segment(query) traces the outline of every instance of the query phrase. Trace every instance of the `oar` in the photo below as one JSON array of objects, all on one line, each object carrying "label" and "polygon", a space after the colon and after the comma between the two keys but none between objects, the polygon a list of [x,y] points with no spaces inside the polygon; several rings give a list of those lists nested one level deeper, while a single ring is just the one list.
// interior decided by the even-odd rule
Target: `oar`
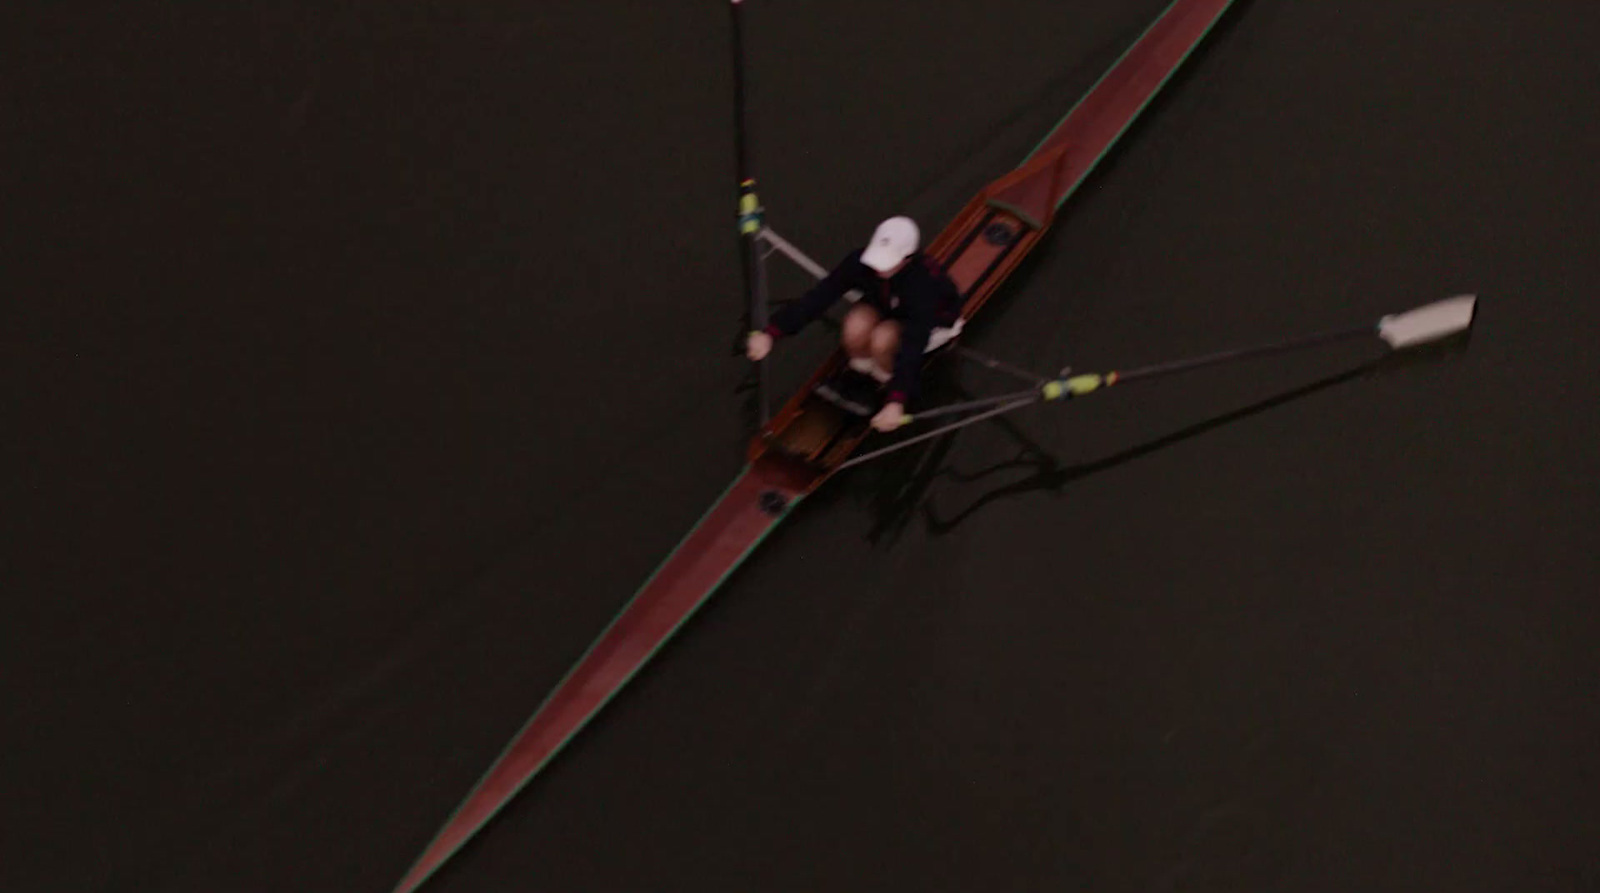
[{"label": "oar", "polygon": [[1215,353],[1195,358],[1141,367],[1126,371],[1107,373],[1106,385],[1155,377],[1236,360],[1274,354],[1373,335],[1383,340],[1393,350],[1401,350],[1444,339],[1470,329],[1475,313],[1476,295],[1461,295],[1432,303],[1401,313],[1382,317],[1377,323],[1317,334],[1275,343]]},{"label": "oar", "polygon": [[[738,216],[741,258],[744,272],[750,331],[763,331],[768,323],[767,289],[764,259],[757,240],[762,228],[762,209],[756,191],[756,182],[748,166],[744,61],[741,9],[743,0],[731,0],[730,5],[734,91],[734,128],[738,191]],[[759,426],[764,427],[769,419],[769,385],[768,366],[764,360],[757,364],[757,399],[759,403]]]},{"label": "oar", "polygon": [[1101,388],[1134,381],[1150,379],[1234,361],[1300,350],[1332,343],[1376,336],[1395,352],[1443,340],[1469,330],[1475,317],[1476,295],[1462,295],[1428,304],[1402,313],[1384,316],[1375,323],[1325,332],[1120,371],[1084,374],[1053,379],[1034,389],[938,407],[905,417],[905,424],[951,414],[982,409],[986,411],[853,458],[841,464],[836,470],[848,468],[940,435],[1037,402],[1066,399],[1086,395]]}]

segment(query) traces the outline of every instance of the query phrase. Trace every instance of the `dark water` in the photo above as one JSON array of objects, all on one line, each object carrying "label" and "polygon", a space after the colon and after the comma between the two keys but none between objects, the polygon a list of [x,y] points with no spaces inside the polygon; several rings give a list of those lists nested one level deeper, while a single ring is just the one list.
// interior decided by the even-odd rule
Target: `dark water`
[{"label": "dark water", "polygon": [[[1579,890],[1600,888],[1600,610],[1599,237],[1599,9],[1592,2],[1319,4],[1246,1],[1059,220],[1053,236],[973,329],[971,345],[1042,370],[1125,366],[1357,321],[1465,291],[1483,296],[1479,327],[1467,351],[1403,368],[1364,369],[1360,347],[1236,367],[1020,415],[906,460],[846,475],[803,508],[619,700],[436,883],[443,890]],[[5,374],[3,875],[13,890],[385,890],[574,658],[740,467],[744,365],[727,353],[740,316],[724,4],[700,3],[261,4],[251,10],[37,3],[0,26]],[[751,3],[752,150],[774,227],[829,262],[897,211],[937,228],[985,181],[1016,162],[1158,10],[1157,2],[994,0],[936,12],[926,3]],[[782,374],[797,379],[824,349],[818,336],[785,353]],[[944,387],[977,395],[1012,385],[963,369]]]}]

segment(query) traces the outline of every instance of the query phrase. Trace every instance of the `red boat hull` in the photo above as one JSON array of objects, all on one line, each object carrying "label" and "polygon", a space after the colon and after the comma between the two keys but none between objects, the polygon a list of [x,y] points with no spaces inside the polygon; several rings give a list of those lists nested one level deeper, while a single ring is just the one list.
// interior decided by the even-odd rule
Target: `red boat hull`
[{"label": "red boat hull", "polygon": [[[783,408],[750,447],[750,464],[618,615],[529,720],[437,834],[397,886],[397,893],[413,891],[455,853],[555,756],[632,677],[805,495],[821,484],[867,434],[859,419],[840,419],[832,406],[811,397],[808,385]],[[1176,0],[1018,169],[991,184],[930,244],[929,251],[942,260],[964,294],[963,318],[971,318],[1039,240],[1061,206],[1225,11],[1233,0]],[[813,384],[840,360],[837,355],[819,370]]]},{"label": "red boat hull", "polygon": [[775,455],[751,463],[622,610],[528,721],[443,827],[396,889],[403,891],[415,889],[474,834],[579,732],[696,610],[813,486],[815,473]]}]

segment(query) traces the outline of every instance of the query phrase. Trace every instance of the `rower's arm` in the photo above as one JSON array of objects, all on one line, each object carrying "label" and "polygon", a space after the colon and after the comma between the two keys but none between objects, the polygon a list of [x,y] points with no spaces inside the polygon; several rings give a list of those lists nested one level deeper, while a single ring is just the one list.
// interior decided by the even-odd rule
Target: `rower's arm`
[{"label": "rower's arm", "polygon": [[823,278],[799,298],[780,307],[771,314],[766,331],[775,338],[796,333],[823,314],[852,288],[856,288],[862,266],[859,251],[855,251],[848,255]]},{"label": "rower's arm", "polygon": [[929,268],[926,278],[921,279],[918,298],[908,304],[906,317],[903,321],[900,339],[891,380],[888,387],[888,400],[905,405],[916,396],[925,353],[933,331],[938,327],[941,314],[953,313],[960,304],[959,290],[951,279],[936,265],[928,261]]},{"label": "rower's arm", "polygon": [[887,401],[906,405],[916,394],[924,355],[934,327],[934,308],[918,302],[901,323],[900,339],[891,379],[888,385]]}]

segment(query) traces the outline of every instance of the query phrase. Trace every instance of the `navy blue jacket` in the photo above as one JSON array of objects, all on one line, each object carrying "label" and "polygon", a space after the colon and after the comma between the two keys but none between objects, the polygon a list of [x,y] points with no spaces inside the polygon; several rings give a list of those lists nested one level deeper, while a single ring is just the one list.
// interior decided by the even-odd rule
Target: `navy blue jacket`
[{"label": "navy blue jacket", "polygon": [[895,319],[901,323],[901,338],[889,387],[888,400],[906,404],[915,394],[924,354],[932,329],[952,326],[960,314],[961,298],[956,285],[933,258],[919,252],[899,271],[887,280],[860,261],[862,250],[852,251],[823,279],[801,297],[773,311],[766,331],[775,338],[794,334],[813,321],[853,288],[862,291],[861,303],[874,307],[883,319]]}]

